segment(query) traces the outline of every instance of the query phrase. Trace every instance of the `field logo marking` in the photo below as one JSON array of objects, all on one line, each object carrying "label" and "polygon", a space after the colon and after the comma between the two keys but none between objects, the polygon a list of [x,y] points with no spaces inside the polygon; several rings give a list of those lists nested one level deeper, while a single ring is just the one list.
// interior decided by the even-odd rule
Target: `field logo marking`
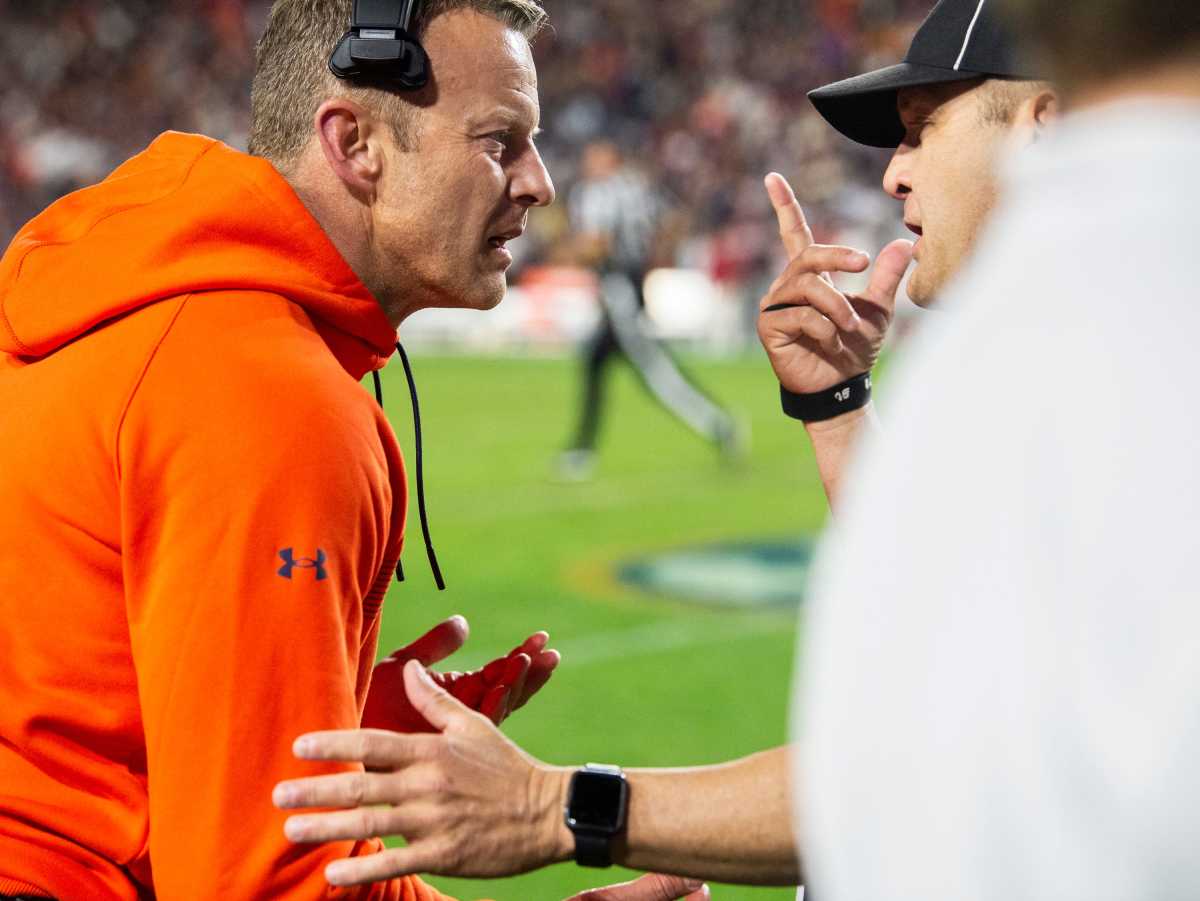
[{"label": "field logo marking", "polygon": [[327,576],[325,564],[327,558],[325,552],[318,547],[315,557],[295,557],[293,548],[289,547],[281,550],[277,553],[284,563],[277,572],[281,577],[292,579],[293,570],[297,568],[315,570],[315,581],[324,580]]},{"label": "field logo marking", "polygon": [[802,601],[813,552],[813,540],[806,538],[796,538],[707,544],[643,555],[619,564],[616,569],[617,581],[643,592],[712,607],[743,609],[784,609],[797,607]]}]

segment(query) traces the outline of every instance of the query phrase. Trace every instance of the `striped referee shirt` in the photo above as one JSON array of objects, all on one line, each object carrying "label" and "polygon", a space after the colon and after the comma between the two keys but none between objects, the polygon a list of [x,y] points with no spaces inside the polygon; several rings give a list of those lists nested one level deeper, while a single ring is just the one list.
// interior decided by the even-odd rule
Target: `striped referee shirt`
[{"label": "striped referee shirt", "polygon": [[627,167],[607,177],[579,182],[570,193],[567,207],[572,227],[576,232],[608,235],[612,247],[608,263],[613,267],[629,271],[641,271],[647,266],[659,222],[666,206],[661,195],[642,174]]}]

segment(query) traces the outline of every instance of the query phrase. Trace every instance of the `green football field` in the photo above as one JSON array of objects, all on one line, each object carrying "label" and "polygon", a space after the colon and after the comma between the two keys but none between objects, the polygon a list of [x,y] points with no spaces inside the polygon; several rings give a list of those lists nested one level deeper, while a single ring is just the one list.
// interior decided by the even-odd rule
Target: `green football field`
[{"label": "green football field", "polygon": [[[676,766],[719,762],[784,742],[796,630],[795,612],[787,607],[728,607],[650,594],[622,584],[613,574],[623,561],[660,551],[719,542],[789,541],[818,532],[827,512],[802,427],[779,414],[776,383],[762,355],[722,361],[688,360],[689,371],[751,426],[751,450],[744,467],[722,467],[714,451],[658,407],[623,364],[614,367],[598,466],[591,481],[564,485],[551,480],[552,460],[570,432],[578,390],[576,361],[559,358],[490,358],[418,355],[414,359],[425,429],[426,483],[433,536],[449,588],[437,593],[424,558],[415,506],[415,475],[408,393],[398,361],[383,373],[387,409],[404,446],[414,492],[405,562],[408,582],[394,585],[384,609],[381,653],[403,644],[448,615],[461,612],[471,621],[472,639],[447,668],[468,669],[504,652],[531,631],[547,629],[564,659],[557,673],[541,694],[503,726],[529,753],[555,764],[610,762],[628,766]],[[458,898],[506,901],[559,901],[584,888],[629,879],[627,871],[587,871],[565,863],[512,880],[484,881],[431,878],[434,884]],[[795,890],[713,886],[714,898],[781,901],[795,898]]]}]

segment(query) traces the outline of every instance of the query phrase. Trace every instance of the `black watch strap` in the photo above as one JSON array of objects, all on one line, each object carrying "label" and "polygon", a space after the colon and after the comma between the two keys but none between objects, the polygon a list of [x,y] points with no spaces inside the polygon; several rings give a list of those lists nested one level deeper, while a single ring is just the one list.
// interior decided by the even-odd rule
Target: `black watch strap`
[{"label": "black watch strap", "polygon": [[871,401],[872,380],[870,371],[847,380],[824,391],[808,394],[794,393],[781,385],[780,390],[783,412],[790,417],[807,422],[821,422],[864,407]]},{"label": "black watch strap", "polygon": [[590,867],[605,868],[612,865],[612,846],[613,836],[601,834],[591,833],[580,830],[574,833],[575,845],[575,860],[578,865]]},{"label": "black watch strap", "polygon": [[612,844],[625,827],[628,809],[629,786],[619,766],[590,763],[573,774],[569,786],[564,818],[575,839],[575,859],[578,864],[590,867],[607,867],[612,865]]}]

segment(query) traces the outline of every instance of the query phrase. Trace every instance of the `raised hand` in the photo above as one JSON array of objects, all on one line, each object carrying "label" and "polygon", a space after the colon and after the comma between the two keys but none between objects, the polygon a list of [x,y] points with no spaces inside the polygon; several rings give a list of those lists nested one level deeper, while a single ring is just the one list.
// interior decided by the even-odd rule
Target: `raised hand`
[{"label": "raised hand", "polygon": [[[431,678],[469,708],[481,712],[497,725],[522,705],[548,681],[560,659],[558,651],[546,650],[547,633],[538,631],[506,655],[490,662],[483,668],[465,673],[428,671]],[[403,666],[412,659],[427,667],[448,657],[462,647],[469,633],[468,623],[462,616],[455,616],[443,622],[409,645],[396,651],[375,666],[362,720],[363,727],[402,732],[430,732],[434,729],[411,705],[403,686]]]},{"label": "raised hand", "polygon": [[570,769],[545,766],[518,748],[481,715],[468,709],[434,683],[420,663],[413,659],[402,668],[404,684],[415,710],[437,729],[437,734],[403,734],[367,729],[314,733],[298,738],[293,749],[299,758],[362,763],[368,772],[348,772],[293,780],[277,785],[272,799],[279,808],[340,808],[333,811],[291,816],[284,831],[293,842],[319,842],[401,835],[408,846],[333,862],[326,869],[326,878],[334,885],[357,884],[417,873],[478,877],[512,875],[569,858],[574,843],[563,822],[562,811]]},{"label": "raised hand", "polygon": [[711,897],[708,887],[698,880],[688,878],[651,874],[634,881],[586,891],[574,896],[566,901],[708,901]]},{"label": "raised hand", "polygon": [[864,272],[871,263],[866,253],[847,247],[816,244],[803,212],[787,180],[773,172],[765,180],[789,262],[761,302],[757,330],[781,385],[798,394],[823,391],[873,368],[894,314],[896,292],[911,259],[912,242],[899,239],[881,250],[865,293],[847,296],[834,287],[829,272]]}]

